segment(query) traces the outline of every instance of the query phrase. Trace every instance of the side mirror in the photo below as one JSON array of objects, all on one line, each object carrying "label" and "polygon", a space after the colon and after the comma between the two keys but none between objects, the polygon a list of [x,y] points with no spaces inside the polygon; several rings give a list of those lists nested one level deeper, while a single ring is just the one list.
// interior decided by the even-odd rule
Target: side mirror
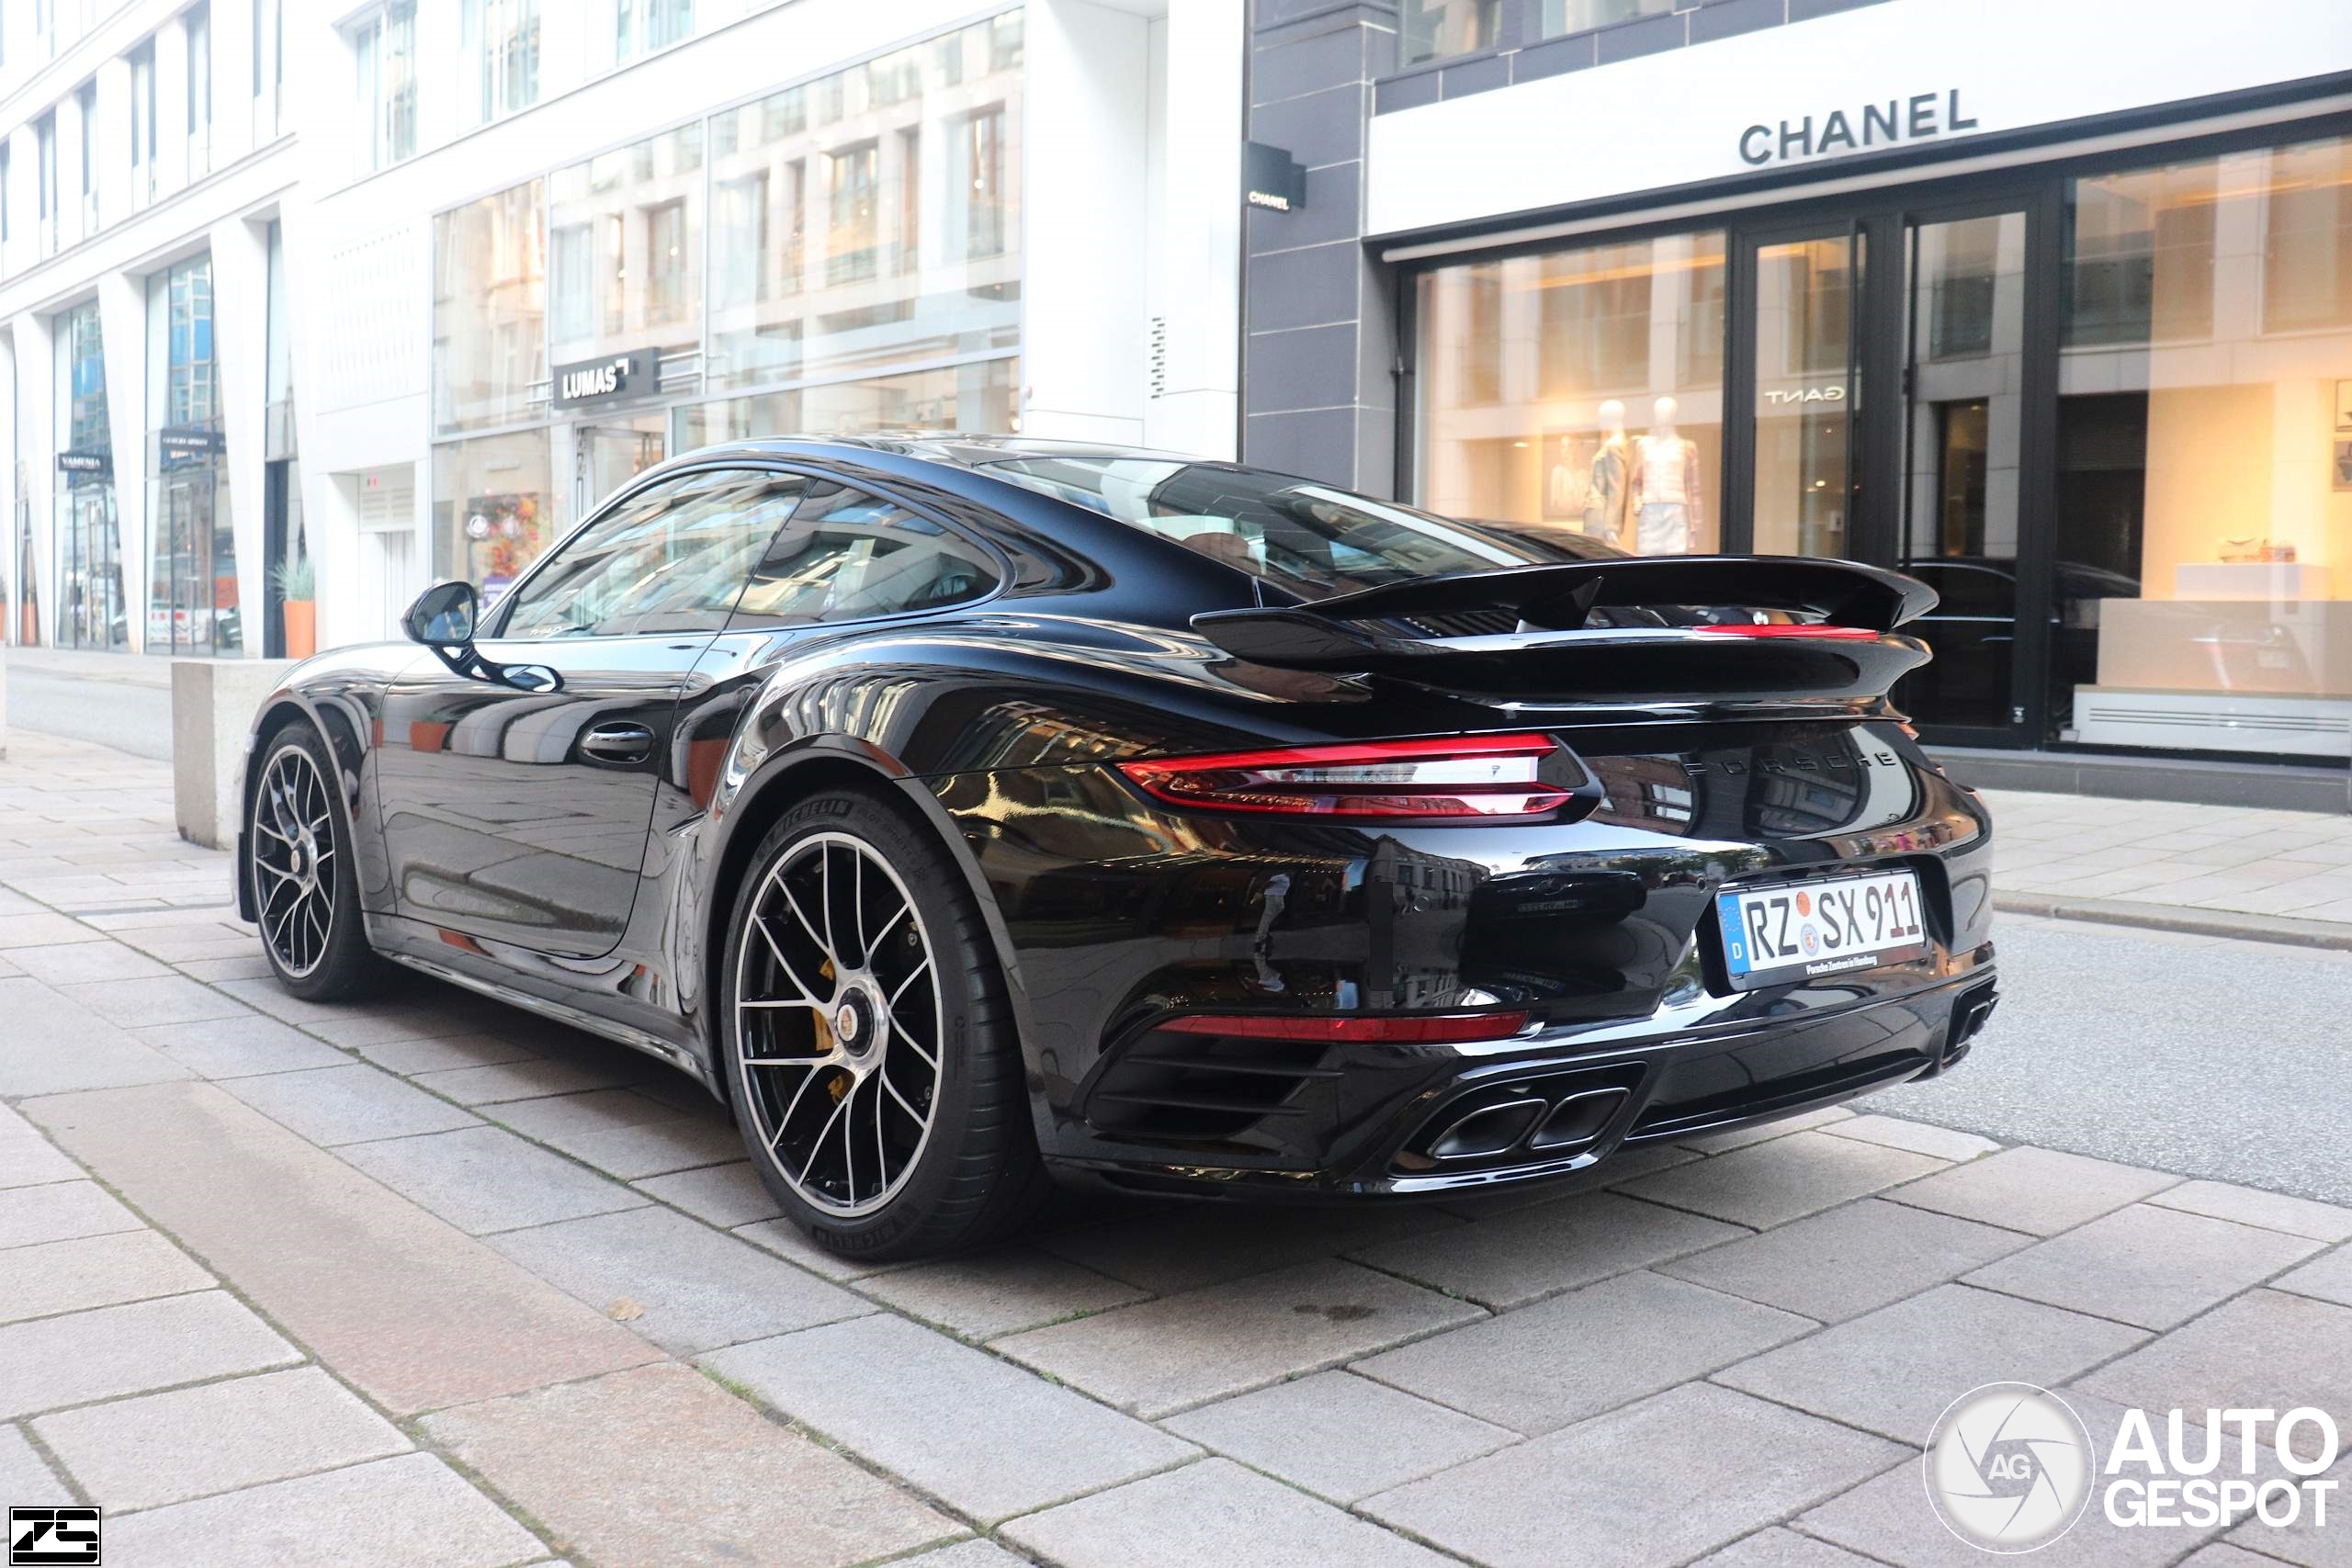
[{"label": "side mirror", "polygon": [[469,646],[475,637],[479,603],[473,585],[458,580],[435,584],[420,595],[407,610],[401,621],[405,635],[413,641],[431,647]]}]

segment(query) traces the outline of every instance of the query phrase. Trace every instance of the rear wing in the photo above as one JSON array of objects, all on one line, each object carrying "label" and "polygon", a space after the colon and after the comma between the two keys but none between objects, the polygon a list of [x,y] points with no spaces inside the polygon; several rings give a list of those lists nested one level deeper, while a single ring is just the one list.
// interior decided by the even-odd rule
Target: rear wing
[{"label": "rear wing", "polygon": [[[1925,649],[1909,639],[1881,637],[1933,608],[1938,595],[1923,582],[1870,566],[1792,557],[1693,557],[1594,560],[1454,574],[1397,583],[1298,605],[1210,612],[1192,617],[1193,628],[1222,649],[1254,662],[1293,669],[1388,672],[1486,693],[1548,691],[1586,695],[1762,696],[1769,689],[1810,695],[1882,694],[1901,672],[1925,660]],[[1815,637],[1794,626],[1770,649],[1758,640],[1711,634],[1755,628],[1759,610],[1793,615],[1821,629]],[[1510,621],[1509,632],[1449,637],[1430,623],[1459,616]],[[1656,612],[1638,626],[1592,613],[1603,608]]]}]

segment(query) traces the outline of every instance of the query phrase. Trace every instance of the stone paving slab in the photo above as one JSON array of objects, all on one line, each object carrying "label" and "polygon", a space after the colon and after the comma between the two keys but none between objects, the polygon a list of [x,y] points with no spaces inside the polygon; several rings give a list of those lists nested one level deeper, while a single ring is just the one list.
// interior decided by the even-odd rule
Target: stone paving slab
[{"label": "stone paving slab", "polygon": [[1842,1322],[1949,1280],[2031,1244],[2025,1235],[1871,1198],[1815,1214],[1758,1235],[1656,1266],[1661,1272],[1825,1322]]},{"label": "stone paving slab", "polygon": [[1020,1334],[994,1342],[1003,1354],[1125,1409],[1153,1419],[1214,1399],[1336,1365],[1487,1315],[1476,1307],[1343,1260],[1320,1260]]},{"label": "stone paving slab", "polygon": [[2179,1178],[2080,1156],[2031,1147],[2018,1147],[1954,1168],[1887,1193],[1895,1201],[1983,1223],[2047,1236],[2067,1230],[2178,1184]]},{"label": "stone paving slab", "polygon": [[1448,1559],[1227,1461],[1210,1460],[1012,1521],[1002,1532],[1014,1543],[1063,1568],[1193,1568],[1209,1563],[1250,1564],[1253,1568],[1447,1568]]},{"label": "stone paving slab", "polygon": [[132,1028],[131,1035],[206,1078],[227,1078],[349,1065],[344,1053],[279,1021],[260,1014],[247,1013],[224,1019]]},{"label": "stone paving slab", "polygon": [[2321,1243],[2209,1217],[2143,1204],[2133,1205],[2017,1252],[1964,1277],[1967,1283],[2152,1329],[2167,1329],[2275,1275],[2321,1249]]},{"label": "stone paving slab", "polygon": [[2333,1243],[2352,1239],[2352,1209],[2226,1183],[2193,1179],[2159,1191],[2146,1200],[2149,1203]]},{"label": "stone paving slab", "polygon": [[400,1416],[637,1364],[658,1354],[635,1336],[543,1283],[477,1242],[209,1085],[182,1084],[94,1092],[33,1101],[31,1114],[74,1154],[96,1169],[379,1404]]},{"label": "stone paving slab", "polygon": [[1022,1371],[1004,1360],[892,1315],[877,1314],[741,1346],[701,1358],[704,1365],[792,1417],[982,1522],[998,1520],[1170,1467],[1198,1454],[1193,1445]]},{"label": "stone paving slab", "polygon": [[648,1205],[651,1200],[498,1127],[476,1125],[453,1131],[361,1143],[349,1146],[343,1156],[349,1163],[472,1235],[506,1231]]},{"label": "stone paving slab", "polygon": [[140,1228],[140,1219],[96,1183],[84,1179],[0,1190],[0,1250]]},{"label": "stone paving slab", "polygon": [[347,1062],[340,1066],[229,1080],[225,1090],[305,1139],[322,1147],[479,1126],[481,1122],[469,1112],[420,1090],[370,1066]]},{"label": "stone paving slab", "polygon": [[1936,1417],[1958,1394],[1988,1382],[2014,1380],[2052,1388],[2148,1339],[2144,1330],[1964,1286],[1947,1284],[1719,1371],[1715,1382],[1905,1442],[1924,1443]]},{"label": "stone paving slab", "polygon": [[1348,1371],[1330,1370],[1196,1408],[1165,1420],[1168,1430],[1335,1502],[1347,1504],[1520,1441],[1520,1435]]},{"label": "stone paving slab", "polygon": [[484,1497],[437,1458],[419,1452],[138,1513],[106,1524],[105,1545],[109,1568],[249,1568],[256,1564],[333,1564],[334,1568],[415,1568],[420,1544],[427,1543],[433,1568],[495,1568],[538,1560],[546,1551],[538,1539]]},{"label": "stone paving slab", "polygon": [[215,1290],[99,1308],[0,1326],[0,1419],[300,1361],[301,1356],[256,1315],[224,1292]]},{"label": "stone paving slab", "polygon": [[1730,1152],[1696,1164],[1681,1166],[1625,1185],[1625,1193],[1755,1228],[1776,1225],[1939,1171],[1945,1162],[1908,1151],[1838,1137],[1822,1131],[1804,1131]]},{"label": "stone paving slab", "polygon": [[35,1419],[30,1427],[96,1502],[112,1512],[151,1507],[408,1451],[413,1446],[398,1429],[316,1368],[300,1368],[90,1406]]},{"label": "stone paving slab", "polygon": [[1873,1568],[1871,1560],[1781,1527],[1751,1535],[1700,1560],[1693,1568]]},{"label": "stone paving slab", "polygon": [[1652,1272],[1629,1274],[1355,1364],[1363,1373],[1448,1406],[1529,1435],[1542,1434],[1667,1388],[1807,1333],[1816,1326],[1812,1320]]},{"label": "stone paving slab", "polygon": [[693,1168],[640,1179],[633,1184],[639,1190],[717,1226],[729,1228],[779,1217],[782,1212],[746,1160],[731,1164]]},{"label": "stone paving slab", "polygon": [[977,1343],[1145,1300],[1146,1292],[1030,1247],[1011,1247],[986,1253],[892,1269],[869,1279],[862,1288],[866,1295]]},{"label": "stone paving slab", "polygon": [[559,1549],[610,1564],[756,1565],[760,1568],[832,1568],[896,1554],[964,1533],[956,1522],[799,1434],[775,1424],[689,1368],[663,1364],[440,1412],[423,1420],[424,1432],[549,1529]]},{"label": "stone paving slab", "polygon": [[0,1292],[0,1322],[16,1321],[210,1288],[217,1281],[168,1240],[143,1227],[137,1230],[62,1240],[21,1248],[0,1259],[0,1278],[6,1279],[6,1291]]},{"label": "stone paving slab", "polygon": [[657,1206],[549,1224],[492,1237],[492,1246],[560,1289],[619,1321],[673,1354],[687,1355],[862,1314],[874,1309],[868,1302],[791,1266],[749,1244],[666,1208]]},{"label": "stone paving slab", "polygon": [[1378,1244],[1351,1255],[1362,1262],[1498,1310],[1518,1306],[1560,1292],[1747,1235],[1739,1226],[1609,1192],[1592,1192],[1512,1212],[1473,1225],[1452,1227]]},{"label": "stone paving slab", "polygon": [[1150,1223],[1108,1222],[1039,1237],[1036,1244],[1069,1260],[1155,1294],[1171,1294],[1271,1270],[1309,1258],[1350,1252],[1393,1238],[1451,1227],[1463,1222],[1433,1206],[1367,1206],[1310,1211],[1204,1204],[1181,1206],[1157,1214]]},{"label": "stone paving slab", "polygon": [[1683,1562],[1750,1533],[1883,1469],[1904,1452],[1897,1445],[1805,1414],[1703,1383],[1686,1385],[1368,1499],[1361,1510],[1489,1568],[1553,1568],[1568,1560],[1584,1568],[1642,1568]]},{"label": "stone paving slab", "polygon": [[2081,1378],[2077,1386],[2120,1404],[2154,1410],[2242,1407],[2281,1410],[2311,1404],[2341,1415],[2352,1407],[2352,1308],[2271,1289],[2245,1294]]},{"label": "stone paving slab", "polygon": [[77,1502],[65,1483],[34,1448],[22,1430],[15,1426],[0,1426],[0,1495],[28,1506]]},{"label": "stone paving slab", "polygon": [[0,1017],[9,1021],[5,1043],[0,1043],[0,1097],[15,1098],[81,1089],[150,1083],[192,1077],[189,1069],[145,1044],[56,988],[28,977],[0,978]]}]

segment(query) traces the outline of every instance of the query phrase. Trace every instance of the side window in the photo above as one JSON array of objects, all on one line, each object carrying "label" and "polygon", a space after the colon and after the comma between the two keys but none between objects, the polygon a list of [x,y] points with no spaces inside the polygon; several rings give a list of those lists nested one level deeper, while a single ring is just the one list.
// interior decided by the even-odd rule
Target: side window
[{"label": "side window", "polygon": [[863,618],[939,607],[975,599],[991,591],[999,581],[996,566],[979,548],[951,531],[885,500],[819,479],[770,547],[744,592],[730,625],[740,627],[765,627]]},{"label": "side window", "polygon": [[529,638],[723,630],[745,582],[797,501],[807,482],[797,477],[755,470],[715,470],[650,487],[565,544],[556,557],[518,589],[499,636]]}]

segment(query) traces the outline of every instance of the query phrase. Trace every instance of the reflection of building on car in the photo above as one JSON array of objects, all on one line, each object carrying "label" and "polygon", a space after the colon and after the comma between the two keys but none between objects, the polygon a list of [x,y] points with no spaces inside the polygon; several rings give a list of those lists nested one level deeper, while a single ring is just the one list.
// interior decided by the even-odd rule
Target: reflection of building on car
[{"label": "reflection of building on car", "polygon": [[257,716],[240,852],[241,896],[282,983],[313,999],[347,995],[389,958],[622,1040],[682,1066],[727,1100],[776,1201],[824,1247],[878,1258],[974,1243],[1016,1224],[1051,1176],[1151,1194],[1337,1200],[1454,1193],[1560,1178],[1623,1149],[1827,1104],[1956,1062],[1993,1004],[1985,811],[1925,757],[1884,695],[1925,654],[1903,630],[1933,599],[1917,582],[1863,566],[1781,558],[1637,559],[1532,529],[1453,520],[1262,470],[1147,453],[984,437],[755,442],[710,449],[644,474],[484,609],[467,583],[434,588],[409,613],[410,643],[350,649],[301,664]]}]

